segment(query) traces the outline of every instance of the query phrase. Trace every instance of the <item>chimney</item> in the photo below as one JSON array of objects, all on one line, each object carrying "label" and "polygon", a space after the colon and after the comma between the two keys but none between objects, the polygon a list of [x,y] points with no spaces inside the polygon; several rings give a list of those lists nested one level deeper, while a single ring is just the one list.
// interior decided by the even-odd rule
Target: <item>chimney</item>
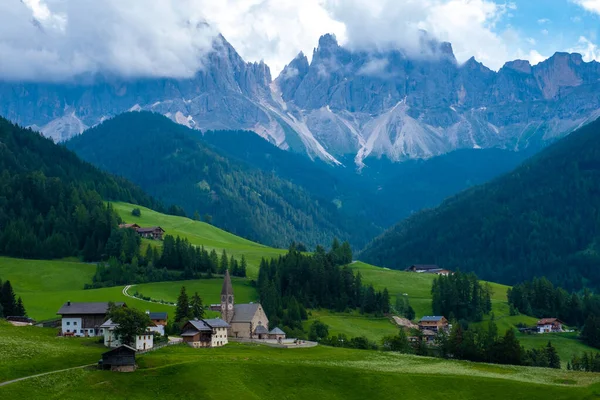
[{"label": "chimney", "polygon": [[67,301],[67,306],[70,306],[71,305],[71,301],[69,301],[71,300]]}]

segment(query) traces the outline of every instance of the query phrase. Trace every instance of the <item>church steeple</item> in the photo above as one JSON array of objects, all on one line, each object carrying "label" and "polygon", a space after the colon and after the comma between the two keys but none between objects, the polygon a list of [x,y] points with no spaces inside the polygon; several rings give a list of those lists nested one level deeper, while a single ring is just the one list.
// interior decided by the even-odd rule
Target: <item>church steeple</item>
[{"label": "church steeple", "polygon": [[225,275],[223,284],[221,292],[221,318],[228,323],[230,323],[233,317],[234,297],[229,271],[227,268]]}]

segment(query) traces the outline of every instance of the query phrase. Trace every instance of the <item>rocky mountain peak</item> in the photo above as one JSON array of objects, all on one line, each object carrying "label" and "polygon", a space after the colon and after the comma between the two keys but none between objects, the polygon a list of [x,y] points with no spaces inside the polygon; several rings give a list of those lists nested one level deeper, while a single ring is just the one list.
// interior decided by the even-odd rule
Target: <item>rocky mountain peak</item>
[{"label": "rocky mountain peak", "polygon": [[516,60],[508,62],[502,67],[526,74],[531,74],[532,72],[532,67],[529,61],[525,60]]}]

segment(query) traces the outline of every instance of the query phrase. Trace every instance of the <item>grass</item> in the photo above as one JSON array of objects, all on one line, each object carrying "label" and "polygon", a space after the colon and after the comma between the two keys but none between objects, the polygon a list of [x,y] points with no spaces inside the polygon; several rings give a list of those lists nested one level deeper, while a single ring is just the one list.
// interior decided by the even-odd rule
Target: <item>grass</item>
[{"label": "grass", "polygon": [[162,398],[169,399],[191,398],[216,399],[362,399],[366,398],[420,400],[426,392],[429,399],[502,399],[511,398],[546,399],[551,392],[553,399],[591,399],[599,389],[600,375],[531,368],[477,364],[368,351],[337,349],[320,346],[309,349],[284,350],[252,345],[231,344],[222,348],[197,350],[182,346],[175,346],[138,357],[139,368],[136,372],[127,374],[93,370],[76,370],[59,373],[0,387],[0,398],[89,399],[123,398],[132,399]]},{"label": "grass", "polygon": [[[239,237],[206,223],[187,218],[167,215],[145,208],[126,203],[112,203],[113,209],[128,223],[136,223],[142,226],[161,226],[169,234],[186,238],[194,245],[203,246],[208,250],[215,249],[219,254],[225,248],[229,255],[233,255],[239,259],[243,254],[246,258],[248,263],[247,273],[249,277],[257,277],[261,258],[271,258],[284,254],[285,250],[271,248]],[[134,208],[141,208],[141,217],[133,217],[130,211]]]},{"label": "grass", "polygon": [[311,310],[311,314],[308,321],[304,322],[305,330],[308,332],[310,325],[313,321],[318,320],[328,325],[330,335],[338,335],[342,333],[349,337],[364,336],[380,344],[382,339],[385,336],[398,334],[398,329],[395,324],[391,322],[389,318],[384,317],[380,318],[360,315],[358,312],[350,313],[335,313],[324,310]]},{"label": "grass", "polygon": [[94,363],[98,361],[100,354],[107,350],[95,339],[60,338],[56,336],[56,329],[30,327],[15,327],[8,323],[0,321],[0,382],[6,381],[22,377],[41,373]]},{"label": "grass", "polygon": [[593,353],[597,353],[598,349],[593,348],[578,340],[576,333],[550,333],[546,334],[518,334],[518,338],[522,345],[528,348],[539,348],[545,346],[550,340],[557,351],[560,357],[563,368],[566,368],[566,364],[576,355],[581,356],[583,352]]}]

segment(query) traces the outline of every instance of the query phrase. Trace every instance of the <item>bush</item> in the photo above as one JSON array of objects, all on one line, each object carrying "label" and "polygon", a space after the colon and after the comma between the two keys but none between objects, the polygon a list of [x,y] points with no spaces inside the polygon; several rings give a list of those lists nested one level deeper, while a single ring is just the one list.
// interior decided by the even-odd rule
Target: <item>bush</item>
[{"label": "bush", "polygon": [[133,216],[137,217],[141,217],[141,210],[138,208],[134,208],[131,213]]}]

